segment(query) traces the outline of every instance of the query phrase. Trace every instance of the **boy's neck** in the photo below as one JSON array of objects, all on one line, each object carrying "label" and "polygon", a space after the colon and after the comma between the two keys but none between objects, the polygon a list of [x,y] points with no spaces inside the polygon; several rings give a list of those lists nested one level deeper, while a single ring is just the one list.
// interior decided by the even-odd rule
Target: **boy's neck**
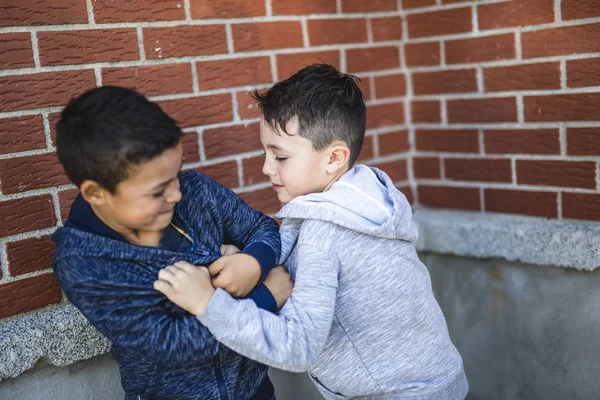
[{"label": "boy's neck", "polygon": [[93,212],[103,223],[118,233],[129,243],[140,246],[153,247],[159,247],[160,241],[166,228],[159,231],[143,231],[125,227],[115,222],[110,218],[103,215],[102,211],[93,205],[90,204]]},{"label": "boy's neck", "polygon": [[332,176],[332,178],[327,185],[323,190],[323,192],[325,192],[329,190],[333,184],[339,180],[345,173],[349,171],[350,167],[346,166],[346,167],[342,169]]}]

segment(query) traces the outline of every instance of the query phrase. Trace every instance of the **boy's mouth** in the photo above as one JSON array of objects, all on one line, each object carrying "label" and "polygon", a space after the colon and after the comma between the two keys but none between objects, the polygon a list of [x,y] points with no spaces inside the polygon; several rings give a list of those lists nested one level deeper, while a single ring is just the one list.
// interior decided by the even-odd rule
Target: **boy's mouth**
[{"label": "boy's mouth", "polygon": [[273,190],[277,191],[285,186],[282,185],[272,184]]}]

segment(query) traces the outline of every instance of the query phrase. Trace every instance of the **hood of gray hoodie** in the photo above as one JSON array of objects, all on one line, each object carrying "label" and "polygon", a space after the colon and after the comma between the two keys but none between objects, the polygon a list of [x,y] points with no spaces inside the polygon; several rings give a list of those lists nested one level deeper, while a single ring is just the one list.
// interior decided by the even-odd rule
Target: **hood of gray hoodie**
[{"label": "hood of gray hoodie", "polygon": [[388,239],[398,239],[415,242],[418,235],[418,231],[412,219],[412,209],[405,196],[395,186],[387,174],[377,168],[361,165],[357,165],[344,174],[328,191],[299,196],[283,207],[277,214],[277,218],[312,219],[326,221],[362,233]]}]

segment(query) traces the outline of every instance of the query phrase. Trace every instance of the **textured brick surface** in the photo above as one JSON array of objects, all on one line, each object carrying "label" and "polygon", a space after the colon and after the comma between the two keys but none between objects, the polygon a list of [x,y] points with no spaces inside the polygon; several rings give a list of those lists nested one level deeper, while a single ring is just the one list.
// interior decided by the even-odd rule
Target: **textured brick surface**
[{"label": "textured brick surface", "polygon": [[7,243],[6,248],[10,276],[15,276],[51,268],[52,258],[54,254],[55,246],[49,236],[38,238],[34,238],[13,242]]},{"label": "textured brick surface", "polygon": [[226,31],[224,25],[203,25],[201,26],[184,26],[174,27],[146,28],[143,30],[145,54],[147,58],[152,59],[218,54],[227,53]]},{"label": "textured brick surface", "polygon": [[242,119],[259,117],[262,115],[259,107],[255,100],[251,97],[254,92],[239,92],[236,94],[237,104],[237,108],[238,114]]},{"label": "textured brick surface", "polygon": [[405,44],[405,54],[406,64],[409,66],[421,66],[440,65],[440,42],[434,42],[412,43]]},{"label": "textured brick surface", "polygon": [[396,131],[387,133],[379,134],[378,137],[379,152],[380,156],[388,155],[401,152],[405,152],[410,150],[409,140],[408,135],[408,131],[404,130],[399,130],[401,131]]},{"label": "textured brick surface", "polygon": [[569,87],[600,86],[600,74],[597,73],[600,71],[600,58],[590,58],[592,59],[571,60],[567,61],[567,83]]},{"label": "textured brick surface", "polygon": [[600,127],[594,127],[592,128],[567,128],[567,153],[570,155],[597,156],[600,148]]},{"label": "textured brick surface", "polygon": [[393,182],[397,182],[406,181],[408,177],[407,170],[407,160],[403,159],[400,160],[374,163],[376,167],[386,172]]},{"label": "textured brick surface", "polygon": [[[337,8],[336,4],[336,0],[311,0],[299,1],[277,0],[272,0],[271,4],[273,15],[295,15],[318,14],[324,14],[322,13],[331,14],[336,13]],[[220,2],[219,0],[215,0]]]},{"label": "textured brick surface", "polygon": [[254,85],[268,83],[272,82],[271,70],[271,66],[269,57],[252,57],[247,58],[213,61],[203,61],[196,64],[199,88],[205,90],[229,87]]},{"label": "textured brick surface", "polygon": [[202,166],[196,169],[196,170],[205,175],[215,180],[221,184],[229,188],[235,188],[239,186],[238,170],[236,161],[229,161],[227,162],[221,163],[208,166]]},{"label": "textured brick surface", "polygon": [[508,59],[513,59],[516,57],[515,44],[515,37],[513,33],[507,34],[488,36],[478,38],[470,39],[451,40],[446,42],[445,46],[446,61],[448,64],[469,63]]},{"label": "textured brick surface", "polygon": [[432,6],[436,4],[436,0],[403,0],[402,3],[402,8],[405,9],[409,9]]},{"label": "textured brick surface", "polygon": [[251,185],[255,184],[269,181],[268,177],[262,173],[262,169],[264,162],[264,156],[255,157],[244,159],[242,164],[243,168],[244,181],[244,185]]},{"label": "textured brick surface", "polygon": [[484,68],[484,87],[487,92],[498,91],[525,90],[542,90],[559,89],[561,85],[560,80],[560,64],[556,62],[542,63],[520,65],[516,66],[488,68]]},{"label": "textured brick surface", "polygon": [[413,123],[418,123],[441,122],[441,109],[440,102],[436,100],[431,101],[411,101],[411,119]]},{"label": "textured brick surface", "polygon": [[484,134],[485,152],[493,154],[560,154],[560,150],[559,133],[558,129],[524,129],[504,130],[500,129],[498,130],[485,130]]},{"label": "textured brick surface", "polygon": [[380,47],[365,49],[350,49],[346,51],[347,65],[348,72],[352,73],[357,72],[383,70],[397,68],[400,66],[399,50],[398,47],[392,46]]},{"label": "textured brick surface", "polygon": [[444,35],[468,32],[472,30],[472,12],[470,7],[454,9],[413,14],[407,16],[408,30],[410,38],[415,38]]},{"label": "textured brick surface", "polygon": [[68,190],[59,192],[59,203],[61,219],[63,223],[67,220],[72,203],[79,193],[79,189],[72,189]]},{"label": "textured brick surface", "polygon": [[182,63],[178,64],[169,64],[153,66],[139,67],[115,68],[106,68],[102,70],[102,81],[103,85],[116,85],[134,88],[148,96],[152,96],[182,93],[191,93],[193,90],[191,67],[189,63]]},{"label": "textured brick surface", "polygon": [[596,163],[584,161],[557,161],[517,160],[517,182],[521,184],[542,185],[547,186],[570,187],[586,188],[590,189],[596,187]]},{"label": "textured brick surface", "polygon": [[288,78],[300,69],[311,64],[323,62],[339,67],[340,59],[340,52],[336,50],[331,51],[306,52],[298,53],[276,55],[276,58],[278,74],[278,79],[281,80]]},{"label": "textured brick surface", "polygon": [[142,21],[164,21],[181,20],[185,19],[185,12],[182,0],[129,0],[125,1],[103,0],[95,0],[93,3],[93,9],[96,23],[112,23]]},{"label": "textured brick surface", "polygon": [[600,194],[569,193],[563,193],[562,197],[563,213],[563,218],[571,218],[593,220],[600,220]]},{"label": "textured brick surface", "polygon": [[195,132],[186,132],[182,140],[183,148],[184,163],[189,163],[196,162],[200,161],[198,134]]},{"label": "textured brick surface", "polygon": [[412,75],[413,83],[413,90],[415,95],[424,95],[450,93],[477,92],[477,84],[476,73],[474,69],[467,69],[463,70],[455,70],[428,72],[417,72]]},{"label": "textured brick surface", "polygon": [[561,0],[561,12],[562,18],[566,20],[577,19],[581,19],[595,17],[600,16],[600,2],[593,0]]},{"label": "textured brick surface", "polygon": [[359,18],[355,19],[325,19],[311,20],[307,22],[310,45],[314,46],[349,43],[363,43],[367,41],[367,27],[365,18]]},{"label": "textured brick surface", "polygon": [[179,123],[180,127],[187,127],[203,125],[207,124],[232,121],[233,116],[231,95],[227,94],[219,94],[221,95],[204,96],[173,100],[167,100],[159,102],[162,109]]},{"label": "textured brick surface", "polygon": [[220,0],[190,0],[190,7],[192,18],[197,19],[226,18],[255,17],[267,15],[266,14],[265,2],[262,1],[248,0],[224,1]]},{"label": "textured brick surface", "polygon": [[0,318],[4,318],[41,308],[50,304],[55,304],[61,301],[62,295],[55,276],[50,273],[45,274],[0,285],[0,297],[3,301],[0,304]]},{"label": "textured brick surface", "polygon": [[397,10],[397,2],[394,0],[373,0],[369,1],[359,0],[342,0],[342,12],[347,13],[375,12],[384,11],[393,11]]},{"label": "textured brick surface", "polygon": [[30,33],[22,33],[8,33],[0,34],[0,68],[4,69],[13,68],[34,67],[32,44],[31,42]]},{"label": "textured brick surface", "polygon": [[395,97],[404,96],[406,93],[406,83],[404,74],[395,74],[391,75],[384,75],[375,77],[375,96],[378,98]]},{"label": "textured brick surface", "polygon": [[42,32],[38,33],[38,43],[41,65],[48,65],[77,64],[115,61],[132,60],[139,59],[139,54],[136,31],[132,29],[100,29],[85,31]]},{"label": "textured brick surface", "polygon": [[42,195],[11,200],[0,201],[0,237],[8,236],[35,230],[52,227],[55,222],[52,200],[50,195]]},{"label": "textured brick surface", "polygon": [[375,41],[399,40],[402,39],[402,23],[400,17],[384,17],[382,18],[375,18],[371,19],[371,28],[374,42]]},{"label": "textured brick surface", "polygon": [[272,188],[265,188],[267,189],[255,190],[257,191],[239,193],[240,197],[251,207],[268,214],[273,214],[278,211],[282,207],[275,193]]},{"label": "textured brick surface", "polygon": [[26,116],[0,119],[0,154],[10,153],[38,149],[42,149],[46,147],[44,134],[43,123],[41,115]]},{"label": "textured brick surface", "polygon": [[510,159],[465,159],[449,158],[444,160],[445,172],[446,179],[468,181],[495,182],[503,182],[507,183],[512,181],[511,164]]},{"label": "textured brick surface", "polygon": [[264,22],[260,23],[234,24],[232,28],[233,44],[235,51],[248,51],[265,50],[285,48],[295,48],[303,46],[302,30],[299,22]]},{"label": "textured brick surface", "polygon": [[524,191],[514,190],[492,189],[485,189],[484,194],[485,210],[491,212],[497,212],[517,214],[521,214],[551,218],[557,218],[557,193],[551,192]]},{"label": "textured brick surface", "polygon": [[367,110],[367,129],[401,124],[404,123],[404,107],[402,102],[394,103],[375,105],[371,105]]},{"label": "textured brick surface", "polygon": [[366,136],[364,139],[362,147],[358,157],[357,160],[360,161],[372,159],[374,156],[374,141],[373,136]]},{"label": "textured brick surface", "polygon": [[252,124],[238,125],[220,128],[208,129],[204,130],[203,135],[204,148],[207,158],[211,158],[235,154],[255,150],[261,150],[259,139],[259,126],[257,122]]},{"label": "textured brick surface", "polygon": [[554,21],[554,0],[519,0],[517,1],[509,1],[492,4],[482,4],[478,6],[478,23],[480,29],[495,29],[532,24],[540,24],[549,23]]},{"label": "textured brick surface", "polygon": [[456,209],[477,211],[481,209],[479,189],[475,188],[465,188],[445,186],[418,186],[418,198],[420,203],[430,207],[434,207]]},{"label": "textured brick surface", "polygon": [[50,25],[57,24],[71,24],[88,23],[88,18],[85,0],[55,0],[17,1],[5,0],[0,5],[0,26]]},{"label": "textured brick surface", "polygon": [[437,157],[416,157],[412,159],[413,165],[413,170],[415,178],[428,179],[436,179],[440,178],[441,171],[440,164],[440,159]]},{"label": "textured brick surface", "polygon": [[449,121],[455,123],[464,122],[481,123],[504,122],[517,122],[517,116],[516,99],[513,97],[505,98],[475,99],[455,100],[451,100],[447,102],[448,118]]},{"label": "textured brick surface", "polygon": [[523,33],[521,38],[522,42],[523,58],[532,58],[549,56],[566,55],[576,53],[597,52],[599,48],[598,42],[598,38],[600,34],[600,23],[556,28]]},{"label": "textured brick surface", "polygon": [[0,112],[32,109],[36,108],[65,105],[71,98],[80,94],[85,90],[90,89],[96,86],[93,70],[87,70],[79,71],[63,71],[43,73],[27,75],[4,76],[0,76]]},{"label": "textured brick surface", "polygon": [[524,99],[524,113],[526,121],[598,121],[600,113],[600,93],[580,94],[575,94],[539,96],[526,96]]},{"label": "textured brick surface", "polygon": [[415,133],[417,150],[426,151],[449,152],[454,152],[477,153],[479,150],[479,144],[478,131],[474,130],[433,130],[417,129]]},{"label": "textured brick surface", "polygon": [[19,158],[0,159],[0,177],[2,192],[8,194],[20,192],[47,187],[63,185],[70,182],[64,173],[55,152],[50,154],[36,155]]}]

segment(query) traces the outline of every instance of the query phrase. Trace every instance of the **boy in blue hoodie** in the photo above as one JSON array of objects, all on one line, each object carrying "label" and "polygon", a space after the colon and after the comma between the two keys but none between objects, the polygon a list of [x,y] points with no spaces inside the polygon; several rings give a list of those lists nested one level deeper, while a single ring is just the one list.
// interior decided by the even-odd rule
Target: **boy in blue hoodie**
[{"label": "boy in blue hoodie", "polygon": [[[103,87],[89,91],[71,102],[63,111],[57,126],[57,153],[67,175],[80,189],[67,221],[53,236],[57,248],[53,263],[54,271],[67,298],[112,344],[111,352],[119,365],[126,399],[242,399],[271,400],[275,396],[267,374],[267,367],[244,357],[219,344],[206,328],[194,317],[169,301],[152,287],[156,275],[162,266],[181,260],[208,267],[213,275],[212,284],[237,297],[246,296],[263,309],[274,311],[285,299],[291,286],[278,284],[269,273],[280,253],[280,242],[277,225],[273,220],[250,208],[234,193],[196,171],[182,172],[182,132],[175,122],[154,103],[132,90],[116,87]],[[239,253],[222,256],[220,250],[227,243],[243,250]]]},{"label": "boy in blue hoodie", "polygon": [[365,103],[355,78],[338,72],[334,67],[320,64],[307,67],[285,81],[276,84],[264,95],[255,94],[263,113],[260,129],[260,139],[265,151],[264,173],[269,177],[280,201],[286,204],[277,215],[281,220],[282,255],[280,259],[294,278],[294,291],[278,315],[268,314],[249,301],[233,299],[225,290],[211,288],[208,271],[183,262],[170,265],[159,273],[155,287],[177,304],[191,312],[226,346],[257,361],[288,371],[308,371],[314,383],[325,398],[444,400],[464,399],[468,390],[461,357],[449,338],[446,322],[433,295],[427,268],[419,261],[414,244],[417,234],[410,206],[387,175],[378,169],[354,165],[362,145],[365,129]]}]

